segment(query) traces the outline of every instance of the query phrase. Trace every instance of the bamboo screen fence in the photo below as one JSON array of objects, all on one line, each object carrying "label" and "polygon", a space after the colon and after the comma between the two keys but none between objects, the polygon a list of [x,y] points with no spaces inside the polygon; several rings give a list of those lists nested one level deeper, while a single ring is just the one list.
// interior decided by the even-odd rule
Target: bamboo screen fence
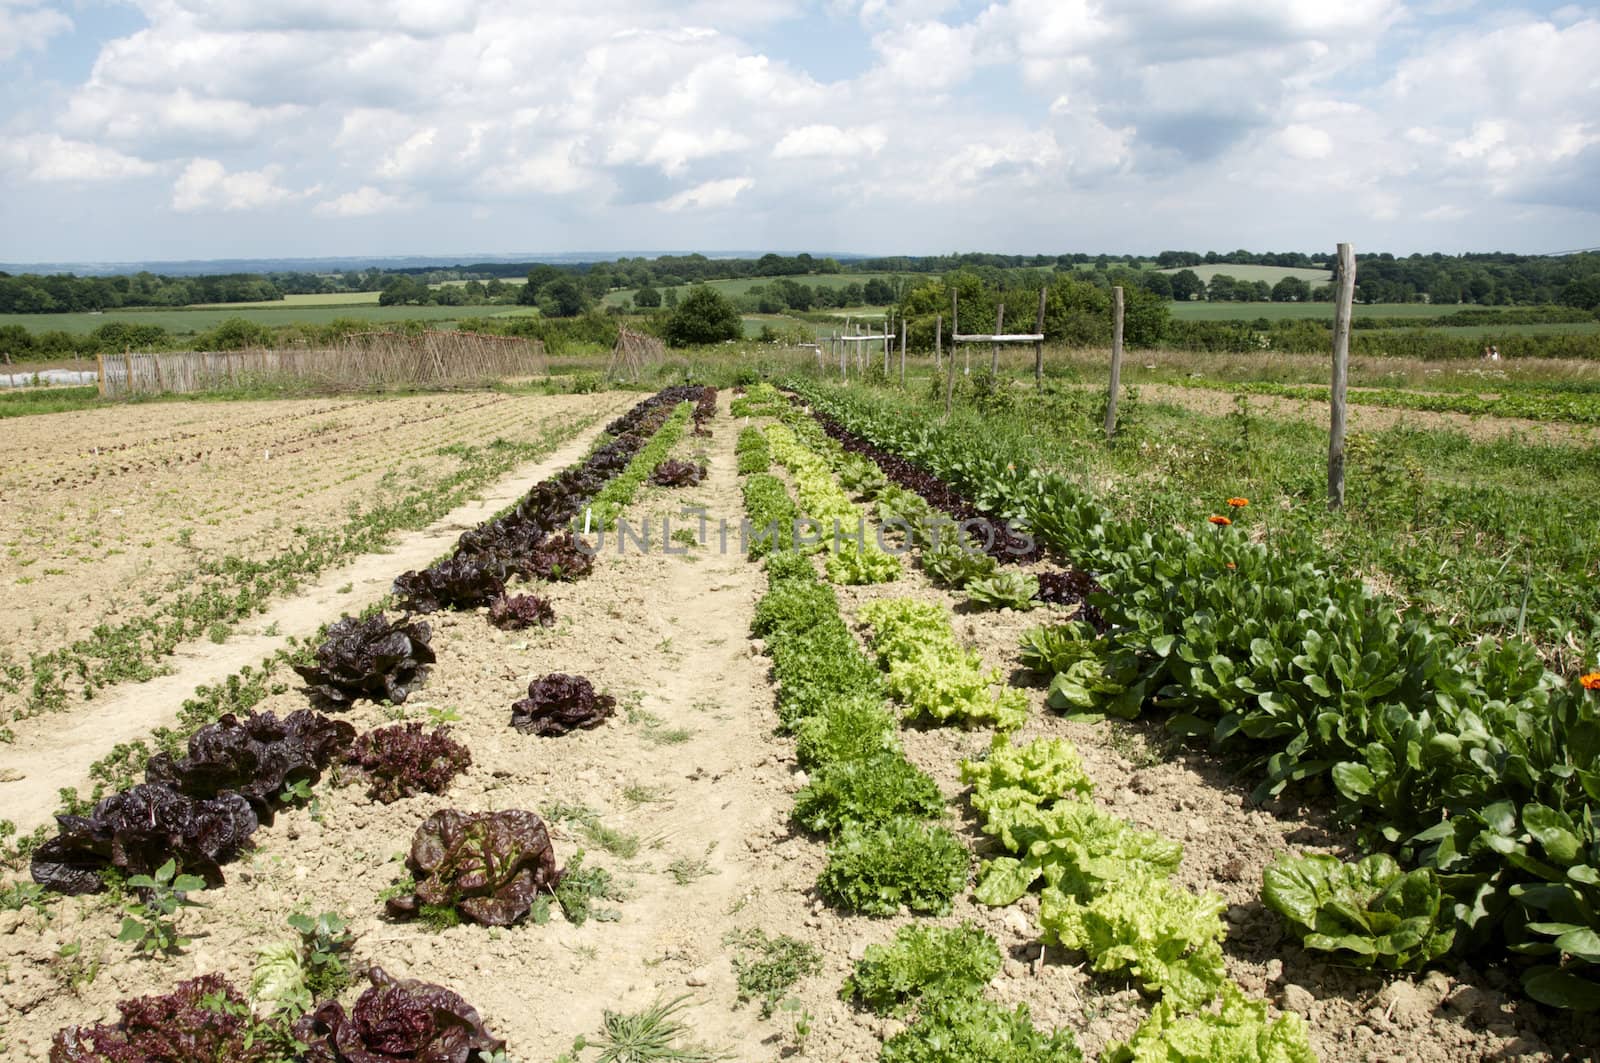
[{"label": "bamboo screen fence", "polygon": [[168,393],[186,393],[242,387],[295,384],[310,391],[339,391],[464,386],[510,377],[540,374],[547,370],[543,343],[537,340],[459,332],[429,331],[418,334],[378,332],[352,334],[330,347],[251,348],[237,351],[106,354],[99,361],[101,395],[108,397]]}]

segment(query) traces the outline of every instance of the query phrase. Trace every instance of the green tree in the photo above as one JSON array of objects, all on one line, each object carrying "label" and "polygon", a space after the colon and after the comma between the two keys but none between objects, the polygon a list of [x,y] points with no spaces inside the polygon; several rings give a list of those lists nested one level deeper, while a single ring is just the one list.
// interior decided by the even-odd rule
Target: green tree
[{"label": "green tree", "polygon": [[1185,268],[1172,275],[1170,282],[1172,299],[1179,301],[1189,301],[1203,294],[1205,290],[1204,284],[1193,270]]},{"label": "green tree", "polygon": [[655,288],[647,285],[637,289],[633,297],[633,301],[636,307],[643,308],[655,308],[660,306],[662,301],[661,293]]},{"label": "green tree", "polygon": [[720,293],[706,285],[695,285],[667,320],[665,331],[669,344],[676,347],[714,343],[741,338],[743,334],[743,325],[738,313],[730,301]]},{"label": "green tree", "polygon": [[575,317],[581,315],[590,304],[589,292],[570,277],[562,277],[547,283],[540,288],[537,301],[541,314],[548,317]]},{"label": "green tree", "polygon": [[1271,302],[1307,302],[1310,298],[1310,285],[1303,279],[1292,276],[1285,276],[1271,289]]}]

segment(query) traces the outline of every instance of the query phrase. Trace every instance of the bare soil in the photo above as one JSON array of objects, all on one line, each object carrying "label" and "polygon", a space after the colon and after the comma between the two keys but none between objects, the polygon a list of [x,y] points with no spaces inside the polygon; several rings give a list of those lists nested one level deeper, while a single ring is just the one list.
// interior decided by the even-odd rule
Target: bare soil
[{"label": "bare soil", "polygon": [[[488,392],[404,397],[133,405],[18,418],[6,421],[7,451],[0,478],[0,663],[24,664],[32,655],[73,643],[101,623],[117,624],[154,611],[192,584],[200,562],[229,556],[263,562],[294,546],[307,528],[334,529],[359,510],[412,486],[444,478],[461,467],[461,458],[444,447],[484,444],[497,437],[529,439],[619,403],[614,398],[591,396],[530,397]],[[0,690],[0,718],[24,714],[28,689]]]},{"label": "bare soil", "polygon": [[[256,946],[283,935],[291,911],[335,909],[351,918],[362,960],[451,986],[477,1006],[517,1060],[548,1060],[598,1028],[604,1010],[636,1010],[659,998],[692,994],[689,1021],[699,1039],[741,1060],[871,1060],[900,1023],[860,1013],[837,998],[838,985],[868,943],[888,940],[906,918],[845,917],[825,908],[812,891],[825,849],[788,823],[793,793],[801,785],[788,740],[778,736],[766,661],[747,629],[766,579],[735,550],[741,503],[733,452],[736,427],[720,418],[712,440],[686,438],[679,456],[704,455],[712,470],[704,485],[674,490],[646,487],[629,515],[654,517],[651,552],[618,554],[611,540],[589,579],[545,588],[559,619],[554,629],[500,633],[479,612],[433,616],[439,663],[425,685],[397,711],[364,704],[346,715],[358,728],[454,714],[453,733],[473,750],[473,767],[443,796],[374,805],[359,785],[321,785],[315,807],[286,811],[257,835],[259,846],[183,925],[199,935],[184,955],[164,962],[136,961],[114,939],[120,916],[99,898],[63,899],[50,914],[0,913],[0,1022],[16,1059],[42,1060],[61,1025],[113,1018],[117,999],[170,988],[180,978],[221,970],[243,985]],[[1249,990],[1306,1013],[1321,1059],[1451,1061],[1581,1058],[1578,1041],[1563,1023],[1521,1001],[1492,973],[1454,967],[1395,981],[1328,968],[1287,943],[1259,902],[1260,870],[1285,848],[1338,849],[1346,840],[1310,810],[1284,802],[1256,808],[1244,783],[1204,752],[1175,749],[1145,725],[1068,723],[1044,707],[1044,689],[1030,687],[1035,712],[1019,738],[1064,734],[1080,748],[1103,803],[1122,817],[1185,842],[1182,884],[1229,900],[1228,972]],[[397,878],[414,828],[436,808],[555,810],[557,802],[588,807],[607,827],[638,837],[633,856],[604,851],[571,819],[555,830],[558,858],[609,868],[627,884],[617,921],[491,929],[463,925],[440,933],[384,919],[378,894]],[[1039,950],[1035,899],[992,910],[963,897],[942,924],[972,919],[998,938],[1007,961],[990,992],[1002,1002],[1028,1001],[1039,1024],[1071,1027],[1087,1056],[1134,1029],[1148,1008],[1132,987],[1088,973],[1080,956]],[[738,1003],[727,931],[753,927],[811,942],[824,953],[823,969],[792,992],[814,1019],[809,1039],[797,1046],[792,1017],[758,1018],[755,1005]],[[586,675],[622,702],[616,716],[598,729],[553,739],[522,736],[509,727],[510,706],[531,680],[554,670]],[[906,728],[907,753],[940,782],[954,827],[982,854],[985,844],[966,809],[957,763],[989,746],[988,731]],[[1032,681],[1018,666],[1018,635],[1051,613],[958,613],[955,630],[1020,686]],[[847,615],[870,599],[903,594],[958,605],[911,567],[894,585],[838,589]],[[678,514],[685,504],[706,507],[711,542],[668,557],[661,551],[661,518],[697,528]],[[281,713],[304,706],[305,696],[291,689],[262,705]],[[736,529],[727,554],[718,549],[719,519]],[[72,979],[86,959],[100,962],[94,980]],[[59,955],[66,944],[82,945],[78,960]]]}]

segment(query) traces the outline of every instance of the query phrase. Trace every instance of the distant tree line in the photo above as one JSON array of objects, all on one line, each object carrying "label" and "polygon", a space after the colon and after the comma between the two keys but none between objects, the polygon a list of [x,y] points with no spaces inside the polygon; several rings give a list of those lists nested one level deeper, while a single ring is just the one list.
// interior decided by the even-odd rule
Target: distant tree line
[{"label": "distant tree line", "polygon": [[[46,313],[279,300],[290,294],[329,294],[378,290],[384,305],[488,305],[511,302],[538,306],[551,317],[580,316],[611,290],[639,290],[638,306],[651,307],[650,294],[712,280],[876,273],[940,275],[957,271],[1072,271],[1177,300],[1304,302],[1331,298],[1331,287],[1288,278],[1273,284],[1220,274],[1203,283],[1192,267],[1228,264],[1302,268],[1323,267],[1333,256],[1290,252],[1251,252],[1240,249],[1229,252],[1162,251],[1153,259],[1157,269],[1145,269],[1139,256],[1075,253],[1055,255],[962,254],[848,259],[768,254],[755,258],[714,258],[699,254],[640,257],[585,263],[479,263],[440,268],[365,269],[327,273],[289,272],[172,277],[149,273],[100,277],[0,273],[0,313]],[[1397,256],[1380,253],[1358,256],[1357,299],[1363,303],[1418,302],[1499,306],[1557,304],[1587,309],[1600,308],[1600,253],[1552,257],[1489,253]],[[804,310],[790,299],[805,300],[797,289],[768,286],[756,297],[769,305]],[[811,305],[822,309],[834,304],[836,285],[815,285]],[[841,305],[882,305],[900,298],[900,291],[881,301],[862,283],[861,299]]]}]

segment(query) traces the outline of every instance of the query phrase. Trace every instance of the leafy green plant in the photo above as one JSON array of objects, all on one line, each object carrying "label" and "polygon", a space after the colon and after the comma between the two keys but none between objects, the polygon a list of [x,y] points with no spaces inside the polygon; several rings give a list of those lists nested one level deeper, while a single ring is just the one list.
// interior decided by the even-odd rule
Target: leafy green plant
[{"label": "leafy green plant", "polygon": [[849,823],[878,824],[896,816],[932,817],[942,812],[943,799],[937,785],[931,777],[908,761],[899,751],[887,751],[865,758],[830,762],[817,767],[808,784],[795,796],[794,819],[807,830],[822,833],[836,833]]},{"label": "leafy green plant", "polygon": [[1059,1029],[1046,1034],[1034,1027],[1027,1004],[1019,1004],[1013,1012],[984,998],[946,997],[933,1000],[911,1025],[885,1042],[878,1063],[1081,1063],[1082,1057],[1069,1030]]},{"label": "leafy green plant", "polygon": [[898,751],[897,724],[893,716],[883,709],[881,699],[870,695],[842,698],[829,702],[814,715],[800,722],[795,728],[796,758],[801,765],[812,768],[838,761],[870,758],[880,753]]},{"label": "leafy green plant", "polygon": [[[584,851],[579,850],[570,859],[551,895],[569,923],[580,926],[591,918],[603,922],[613,922],[620,918],[620,912],[613,908],[599,906],[598,901],[619,902],[624,899],[624,892],[609,871],[601,867],[584,867]],[[543,922],[536,910],[534,918],[536,922]]]},{"label": "leafy green plant", "polygon": [[1019,611],[1029,611],[1037,605],[1036,596],[1039,592],[1039,580],[1037,576],[1013,570],[1006,570],[985,578],[968,581],[965,588],[969,601],[976,605],[992,609],[1009,608]]},{"label": "leafy green plant", "polygon": [[1349,864],[1329,855],[1312,855],[1296,858],[1286,854],[1263,872],[1262,898],[1267,907],[1281,915],[1306,948],[1334,954],[1335,962],[1356,966],[1375,966],[1390,970],[1417,970],[1446,953],[1454,940],[1453,914],[1433,870],[1422,868],[1406,873],[1388,854],[1375,854]]},{"label": "leafy green plant", "polygon": [[1043,891],[1039,920],[1049,939],[1067,948],[1086,952],[1094,970],[1101,972],[1125,972],[1138,981],[1142,988],[1187,1011],[1202,1006],[1218,994],[1224,979],[1220,942],[1226,934],[1220,915],[1226,904],[1218,895],[1194,895],[1160,878],[1133,875],[1109,883],[1086,903],[1053,888]]},{"label": "leafy green plant", "polygon": [[21,880],[15,880],[0,886],[0,910],[13,911],[20,911],[25,908],[30,908],[39,913],[45,912],[44,891],[43,887],[35,883]]},{"label": "leafy green plant", "polygon": [[996,835],[1017,857],[1001,856],[984,862],[975,896],[984,904],[1010,905],[1042,879],[1045,885],[1086,902],[1126,876],[1164,878],[1171,875],[1181,862],[1182,846],[1153,832],[1138,830],[1085,800],[1066,800],[1047,807],[1017,805],[1001,808],[985,822],[985,831]]},{"label": "leafy green plant", "polygon": [[1317,1058],[1309,1043],[1305,1023],[1298,1014],[1287,1013],[1269,1022],[1267,1002],[1248,999],[1235,983],[1223,983],[1218,1011],[1202,1010],[1187,1014],[1169,1001],[1158,1002],[1128,1042],[1109,1043],[1101,1057],[1101,1063],[1316,1063]]},{"label": "leafy green plant", "polygon": [[124,903],[124,917],[116,940],[132,944],[136,953],[146,956],[176,953],[191,942],[180,934],[174,917],[180,909],[204,906],[188,897],[189,893],[205,889],[205,880],[198,876],[177,873],[175,860],[169,859],[151,875],[140,874],[129,877],[125,885],[138,892],[138,899],[130,899]]},{"label": "leafy green plant", "polygon": [[990,821],[1010,807],[1021,805],[1042,807],[1061,799],[1090,796],[1094,788],[1076,748],[1066,739],[1041,737],[1019,746],[1002,734],[992,738],[989,754],[980,760],[965,759],[961,765],[961,780],[973,786],[972,807]]},{"label": "leafy green plant", "polygon": [[739,1002],[759,1000],[761,1019],[770,1018],[779,1002],[800,979],[817,973],[821,968],[821,954],[814,946],[787,935],[770,936],[758,928],[728,932],[723,942],[736,949],[732,964],[736,978]]},{"label": "leafy green plant", "polygon": [[[928,717],[941,722],[953,720],[969,725],[990,724],[1001,730],[1010,730],[1024,723],[1028,712],[1025,692],[1004,686],[998,669],[983,670],[981,656],[957,643],[947,610],[940,605],[908,599],[883,599],[866,604],[858,615],[873,628],[872,644],[881,664],[887,668],[886,686],[891,694],[906,707],[910,718]],[[991,689],[1000,686],[998,695]]]},{"label": "leafy green plant", "polygon": [[915,924],[901,928],[890,943],[869,945],[840,990],[842,999],[855,999],[874,1013],[898,1015],[927,1000],[945,997],[978,998],[1000,969],[1001,953],[994,939],[970,922],[951,928]]},{"label": "leafy green plant", "polygon": [[954,897],[966,887],[970,854],[958,838],[945,827],[905,817],[898,817],[879,824],[848,823],[828,851],[828,861],[818,880],[818,888],[824,899],[843,910],[875,915],[894,915],[902,905],[913,911],[944,915],[949,909]]},{"label": "leafy green plant", "polygon": [[926,548],[919,553],[919,562],[926,572],[936,580],[953,588],[964,588],[974,582],[989,579],[999,572],[997,561],[969,540],[948,531],[938,539],[937,543]]}]

